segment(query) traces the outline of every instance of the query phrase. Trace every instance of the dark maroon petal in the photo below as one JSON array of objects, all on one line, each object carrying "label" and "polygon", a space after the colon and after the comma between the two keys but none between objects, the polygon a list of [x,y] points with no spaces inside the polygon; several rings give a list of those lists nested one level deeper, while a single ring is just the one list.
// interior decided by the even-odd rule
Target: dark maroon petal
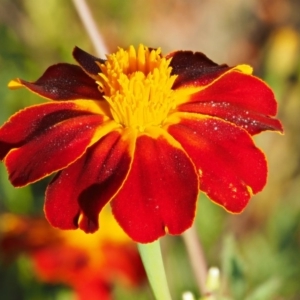
[{"label": "dark maroon petal", "polygon": [[29,82],[21,79],[17,79],[10,82],[9,87],[13,88],[18,88],[23,86],[43,97],[53,100],[69,100],[82,99],[101,100],[102,96],[94,79],[90,78],[79,66],[65,63],[60,63],[49,67],[41,77],[36,82]]},{"label": "dark maroon petal", "polygon": [[74,58],[88,75],[93,78],[96,79],[101,70],[96,62],[101,63],[101,64],[105,63],[105,60],[103,59],[98,58],[86,52],[78,47],[75,47],[73,51],[73,56]]},{"label": "dark maroon petal", "polygon": [[226,64],[219,65],[215,63],[211,60],[206,57],[203,53],[197,52],[193,53],[192,51],[178,51],[169,54],[165,57],[172,58],[170,65],[172,68],[172,75],[178,75],[178,77],[173,85],[173,89],[177,89],[189,85],[206,85],[221,75],[221,74],[230,69]]}]

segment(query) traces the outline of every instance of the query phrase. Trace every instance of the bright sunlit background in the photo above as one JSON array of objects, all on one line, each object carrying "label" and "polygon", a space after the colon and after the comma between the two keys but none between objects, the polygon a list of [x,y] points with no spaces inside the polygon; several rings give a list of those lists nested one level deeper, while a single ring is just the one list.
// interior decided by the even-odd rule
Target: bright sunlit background
[{"label": "bright sunlit background", "polygon": [[[215,62],[232,65],[244,63],[253,65],[255,75],[262,77],[275,92],[279,106],[278,117],[283,121],[285,136],[268,132],[255,137],[258,145],[265,151],[269,165],[268,183],[264,191],[254,197],[242,215],[231,215],[212,203],[204,196],[200,196],[196,222],[198,231],[205,250],[209,266],[218,266],[221,271],[223,286],[222,290],[227,299],[244,300],[295,300],[300,299],[300,65],[300,0],[250,0],[244,1],[220,0],[100,0],[87,0],[102,35],[110,52],[116,50],[118,46],[125,47],[142,43],[150,47],[161,47],[163,53],[181,49],[203,52]],[[28,0],[1,0],[0,17],[0,125],[16,111],[26,106],[42,102],[42,99],[25,90],[8,91],[7,84],[11,78],[20,77],[30,81],[38,78],[49,65],[59,62],[73,63],[71,52],[75,44],[90,53],[95,51],[70,0],[63,1],[59,0],[36,1]],[[41,283],[32,270],[30,259],[24,254],[9,262],[0,257],[0,298],[4,300],[59,300],[70,299],[71,294],[65,286]],[[0,211],[24,215],[43,216],[43,198],[48,179],[21,189],[14,189],[8,181],[5,166],[0,164]],[[186,290],[198,293],[182,239],[178,237],[167,237],[162,240],[168,279],[175,300]],[[117,300],[153,299],[146,285],[134,290],[128,290],[116,283],[114,293]]]}]

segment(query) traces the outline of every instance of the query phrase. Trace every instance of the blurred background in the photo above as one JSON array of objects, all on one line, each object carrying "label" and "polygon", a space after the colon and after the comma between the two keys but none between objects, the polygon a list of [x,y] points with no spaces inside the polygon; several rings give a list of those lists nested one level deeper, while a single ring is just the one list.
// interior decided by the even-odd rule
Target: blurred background
[{"label": "blurred background", "polygon": [[[87,0],[110,52],[116,50],[118,46],[125,47],[142,43],[151,47],[161,47],[164,54],[174,50],[190,50],[203,52],[215,62],[233,65],[246,62],[254,67],[254,74],[264,79],[274,91],[279,105],[278,116],[284,124],[285,136],[267,132],[255,137],[258,145],[265,151],[269,165],[268,183],[264,191],[254,197],[242,215],[230,215],[201,195],[199,200],[196,224],[199,235],[204,247],[209,266],[217,266],[221,269],[223,299],[260,300],[300,299],[300,77],[300,0],[251,0],[245,1],[219,0],[144,0]],[[11,78],[20,77],[30,81],[37,79],[49,65],[59,62],[73,62],[71,53],[75,44],[90,53],[96,54],[71,1],[51,0],[43,1],[21,0],[1,0],[0,19],[0,125],[16,111],[26,106],[43,102],[40,98],[24,90],[8,91],[7,84]],[[36,271],[34,255],[41,245],[35,245],[36,240],[43,241],[43,246],[54,244],[46,238],[48,231],[43,232],[31,243],[30,230],[38,226],[31,223],[31,218],[43,218],[43,198],[48,179],[20,189],[14,189],[8,181],[5,167],[0,164],[0,233],[13,232],[11,248],[0,248],[0,298],[4,300],[75,299],[77,290],[70,283],[60,280],[49,282]],[[175,300],[186,290],[198,293],[182,239],[178,237],[165,237],[162,241],[168,280]],[[134,288],[124,286],[121,281],[109,281],[110,295],[116,299],[153,299],[147,284],[139,282]],[[29,218],[20,225],[14,218],[19,216]]]}]

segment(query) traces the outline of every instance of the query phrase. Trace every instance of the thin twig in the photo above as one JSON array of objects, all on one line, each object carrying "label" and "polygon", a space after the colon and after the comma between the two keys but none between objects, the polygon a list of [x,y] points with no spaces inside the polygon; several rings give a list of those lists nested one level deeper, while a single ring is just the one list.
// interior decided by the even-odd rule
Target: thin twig
[{"label": "thin twig", "polygon": [[182,235],[184,240],[189,257],[196,281],[201,294],[201,295],[205,295],[207,292],[206,284],[207,274],[207,265],[203,249],[195,227],[194,225],[189,229]]},{"label": "thin twig", "polygon": [[108,53],[105,43],[98,29],[90,10],[85,0],[73,0],[73,3],[86,30],[95,49],[98,56],[105,59],[105,54]]}]

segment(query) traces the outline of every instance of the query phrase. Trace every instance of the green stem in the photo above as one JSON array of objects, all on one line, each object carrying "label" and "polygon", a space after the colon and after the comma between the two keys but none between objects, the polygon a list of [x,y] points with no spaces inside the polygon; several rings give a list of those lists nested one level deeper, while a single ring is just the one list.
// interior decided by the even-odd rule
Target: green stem
[{"label": "green stem", "polygon": [[149,282],[151,286],[156,299],[157,300],[172,300],[169,290],[167,282],[163,263],[160,246],[158,239],[157,241],[147,244],[138,244],[138,248],[148,277]]}]

